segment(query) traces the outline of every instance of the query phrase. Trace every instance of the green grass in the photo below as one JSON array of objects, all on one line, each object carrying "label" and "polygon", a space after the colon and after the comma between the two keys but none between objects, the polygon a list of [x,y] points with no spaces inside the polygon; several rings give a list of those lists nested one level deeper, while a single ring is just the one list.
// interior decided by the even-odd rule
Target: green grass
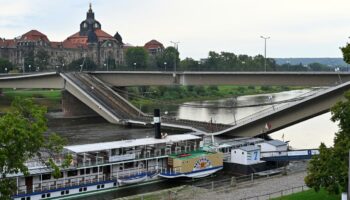
[{"label": "green grass", "polygon": [[5,96],[11,99],[18,96],[18,97],[29,98],[27,97],[40,98],[44,98],[52,100],[57,100],[61,99],[61,92],[60,90],[56,90],[32,89],[25,89],[27,90],[21,89],[4,89],[3,92],[4,96]]},{"label": "green grass", "polygon": [[322,190],[318,192],[316,192],[312,189],[309,190],[297,193],[282,197],[273,199],[274,200],[340,200],[341,197],[339,193],[339,195],[330,195],[324,190]]},{"label": "green grass", "polygon": [[2,92],[2,96],[0,96],[0,112],[7,112],[13,99],[16,97],[27,98],[33,98],[35,103],[44,106],[48,108],[48,110],[56,110],[60,109],[61,95],[61,90],[43,89],[3,89]]}]

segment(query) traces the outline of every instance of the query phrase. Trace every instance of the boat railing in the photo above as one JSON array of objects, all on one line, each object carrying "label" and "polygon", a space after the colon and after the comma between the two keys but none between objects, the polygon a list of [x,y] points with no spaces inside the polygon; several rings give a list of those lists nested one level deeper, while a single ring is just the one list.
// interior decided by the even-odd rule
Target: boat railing
[{"label": "boat railing", "polygon": [[[178,154],[185,153],[189,151],[193,151],[198,149],[195,147],[189,148],[191,147],[185,147],[181,148],[177,147],[179,148],[167,148],[159,150],[151,150],[143,151],[143,153],[139,152],[137,152],[130,154],[125,154],[121,155],[118,159],[111,159],[107,157],[102,157],[98,159],[93,159],[79,160],[74,163],[74,166],[79,168],[80,167],[87,167],[106,164],[114,163],[123,162],[130,160],[137,161],[137,160],[148,159],[154,158],[165,157],[171,154]],[[124,156],[126,155],[134,155],[132,156]]]},{"label": "boat railing", "polygon": [[22,185],[17,187],[17,191],[15,195],[24,194],[29,194],[35,192],[41,192],[53,190],[57,189],[61,189],[69,187],[78,186],[84,186],[84,185],[96,183],[106,181],[116,181],[116,178],[112,176],[100,175],[89,175],[91,176],[87,176],[65,179],[60,179],[53,181],[42,182],[40,183],[36,183],[31,186]]}]

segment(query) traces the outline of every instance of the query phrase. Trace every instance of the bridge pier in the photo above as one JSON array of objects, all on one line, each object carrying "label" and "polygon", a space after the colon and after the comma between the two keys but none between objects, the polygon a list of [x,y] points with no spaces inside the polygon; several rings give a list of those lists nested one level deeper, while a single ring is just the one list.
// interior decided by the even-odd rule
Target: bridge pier
[{"label": "bridge pier", "polygon": [[64,116],[68,117],[77,116],[86,116],[97,115],[97,113],[91,109],[86,105],[82,102],[67,91],[66,90],[62,90],[62,108],[64,115]]}]

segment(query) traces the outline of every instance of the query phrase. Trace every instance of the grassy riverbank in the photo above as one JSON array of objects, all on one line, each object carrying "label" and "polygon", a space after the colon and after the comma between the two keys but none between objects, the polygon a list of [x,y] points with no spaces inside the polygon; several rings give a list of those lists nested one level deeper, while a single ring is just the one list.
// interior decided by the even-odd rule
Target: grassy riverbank
[{"label": "grassy riverbank", "polygon": [[299,87],[273,86],[179,86],[175,87],[149,87],[139,88],[133,87],[128,89],[130,94],[129,99],[135,106],[149,106],[157,104],[162,104],[181,103],[189,101],[212,100],[249,95],[262,94],[271,93],[275,93],[285,91],[299,89],[303,88]]},{"label": "grassy riverbank", "polygon": [[[272,86],[179,86],[169,87],[159,86],[157,87],[132,87],[128,88],[129,95],[129,99],[135,106],[139,107],[161,105],[177,104],[189,101],[214,100],[218,99],[248,95],[262,94],[279,92],[298,89],[303,89],[300,87]],[[46,106],[50,110],[59,110],[61,105],[61,90],[45,89],[3,89],[0,98],[0,112],[3,112],[7,110],[10,104],[15,97],[33,98],[36,103]]]},{"label": "grassy riverbank", "polygon": [[282,197],[273,199],[274,200],[338,200],[340,199],[340,195],[329,195],[325,190],[321,190],[318,192],[316,192],[312,189],[309,190],[297,193]]},{"label": "grassy riverbank", "polygon": [[14,98],[16,97],[29,98],[33,98],[36,103],[42,105],[46,106],[49,110],[55,110],[60,109],[61,99],[61,90],[43,89],[3,89],[0,98],[0,112],[4,112],[8,110],[9,106]]}]

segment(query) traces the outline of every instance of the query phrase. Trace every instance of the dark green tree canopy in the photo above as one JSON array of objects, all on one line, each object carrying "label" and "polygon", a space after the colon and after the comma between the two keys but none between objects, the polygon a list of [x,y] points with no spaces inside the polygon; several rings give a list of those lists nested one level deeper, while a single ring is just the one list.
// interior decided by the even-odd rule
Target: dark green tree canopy
[{"label": "dark green tree canopy", "polygon": [[341,101],[334,105],[331,110],[332,116],[331,120],[339,123],[339,130],[336,134],[334,140],[334,147],[327,148],[323,143],[320,146],[320,154],[313,157],[309,164],[308,169],[308,174],[305,179],[306,184],[311,187],[318,191],[322,188],[325,188],[328,192],[333,194],[337,194],[346,190],[348,182],[348,163],[349,159],[350,139],[350,91],[345,94],[345,101]]},{"label": "dark green tree canopy", "polygon": [[149,56],[148,53],[145,48],[141,47],[131,47],[127,49],[126,54],[126,58],[125,56],[127,66],[131,69],[135,69],[137,70],[144,69],[147,67],[148,59]]},{"label": "dark green tree canopy", "polygon": [[13,65],[9,60],[0,58],[0,73],[7,73],[13,69]]},{"label": "dark green tree canopy", "polygon": [[[27,160],[35,157],[44,161],[46,165],[54,170],[54,176],[56,177],[60,176],[60,171],[58,166],[54,163],[52,157],[42,156],[45,155],[58,154],[62,149],[65,141],[56,134],[51,134],[48,138],[44,137],[44,132],[47,131],[46,118],[46,108],[34,104],[31,99],[22,99],[16,98],[12,103],[10,111],[0,117],[0,171],[1,175],[0,180],[0,199],[9,199],[10,195],[15,191],[16,185],[12,179],[7,178],[8,174],[21,172],[27,175],[28,173],[28,169],[25,164]],[[71,157],[67,155],[65,162],[61,167],[65,167],[69,165]]]},{"label": "dark green tree canopy", "polygon": [[35,58],[35,65],[33,67],[33,71],[44,71],[48,69],[49,61],[50,57],[48,52],[47,51],[43,49],[39,49],[36,53]]},{"label": "dark green tree canopy", "polygon": [[79,70],[86,71],[95,71],[97,69],[97,65],[94,61],[87,57],[88,58],[81,58],[73,61],[67,66],[65,66],[63,70],[68,71],[81,71]]}]

